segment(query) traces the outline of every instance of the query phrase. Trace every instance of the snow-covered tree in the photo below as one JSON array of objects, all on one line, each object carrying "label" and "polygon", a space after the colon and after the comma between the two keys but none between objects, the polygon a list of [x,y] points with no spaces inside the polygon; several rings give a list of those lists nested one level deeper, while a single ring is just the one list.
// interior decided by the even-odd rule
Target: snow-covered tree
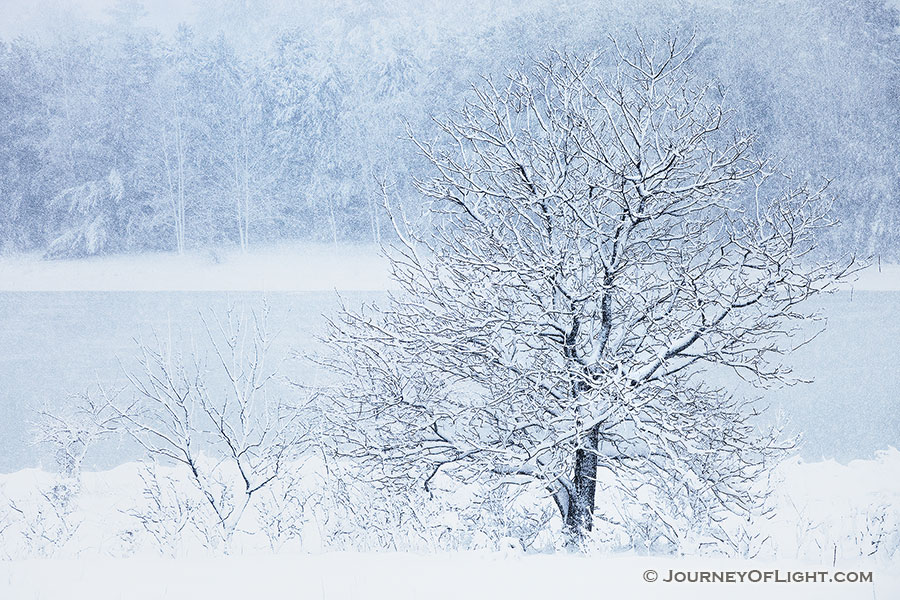
[{"label": "snow-covered tree", "polygon": [[706,383],[704,368],[722,366],[761,386],[792,380],[778,356],[795,344],[802,301],[831,287],[849,268],[815,261],[810,257],[819,231],[832,225],[826,191],[774,175],[767,162],[752,153],[753,136],[734,127],[718,86],[694,79],[689,69],[693,45],[674,40],[623,48],[613,42],[608,57],[555,53],[499,82],[488,79],[474,88],[470,102],[440,123],[442,141],[413,140],[434,169],[431,177],[416,181],[425,210],[424,227],[397,210],[391,211],[399,242],[388,251],[399,290],[384,309],[373,306],[341,311],[326,339],[331,351],[321,359],[341,375],[332,390],[335,451],[359,460],[364,478],[387,485],[412,478],[429,486],[448,478],[491,485],[531,484],[546,490],[556,505],[571,542],[582,540],[597,519],[614,519],[598,495],[598,481],[609,487],[608,496],[636,502],[654,525],[648,544],[681,544],[689,531],[714,528],[725,514],[758,511],[766,496],[756,483],[786,447],[776,431],[758,427],[754,404]]},{"label": "snow-covered tree", "polygon": [[[100,406],[109,429],[123,431],[141,447],[150,463],[143,476],[149,505],[131,512],[159,542],[179,532],[185,523],[165,522],[187,518],[208,547],[226,552],[245,515],[262,493],[277,487],[297,465],[309,443],[312,425],[301,401],[276,388],[276,371],[270,351],[272,338],[267,326],[268,306],[261,311],[229,310],[224,318],[203,319],[211,350],[211,364],[197,350],[182,351],[168,343],[141,344],[138,370],[127,373],[133,397],[125,402],[122,395],[106,395]],[[156,468],[156,463],[174,465],[179,476],[192,484],[189,490],[179,489]]]},{"label": "snow-covered tree", "polygon": [[116,232],[120,225],[119,213],[125,192],[121,177],[116,170],[111,170],[107,177],[63,190],[54,200],[51,206],[58,213],[62,215],[58,233],[44,255],[49,258],[56,258],[72,256],[81,257],[99,254],[113,246],[116,241]]}]

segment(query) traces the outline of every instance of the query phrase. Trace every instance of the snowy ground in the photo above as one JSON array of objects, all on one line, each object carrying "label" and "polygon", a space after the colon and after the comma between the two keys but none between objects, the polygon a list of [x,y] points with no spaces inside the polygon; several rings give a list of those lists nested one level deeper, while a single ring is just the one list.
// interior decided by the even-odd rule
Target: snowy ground
[{"label": "snowy ground", "polygon": [[900,291],[900,265],[890,264],[878,264],[876,263],[869,266],[858,273],[855,280],[842,285],[842,289],[868,291]]},{"label": "snowy ground", "polygon": [[[239,544],[228,557],[212,556],[201,548],[178,553],[178,558],[160,558],[158,549],[127,544],[122,532],[137,529],[124,510],[136,504],[141,495],[137,464],[126,464],[109,471],[83,474],[83,487],[73,519],[78,521],[78,531],[64,548],[51,550],[52,558],[21,558],[0,562],[0,598],[23,599],[187,598],[410,599],[589,598],[593,597],[668,598],[777,598],[892,599],[900,597],[900,532],[897,527],[900,508],[900,452],[891,448],[871,460],[857,460],[843,466],[830,461],[809,464],[794,458],[780,468],[776,515],[767,526],[772,539],[766,556],[748,560],[599,553],[590,555],[524,553],[520,550],[480,551],[438,554],[332,552],[313,541],[308,553],[292,549],[276,555],[251,542]],[[683,572],[708,571],[736,572],[731,577],[786,579],[789,572],[825,572],[822,582],[666,583],[670,570]],[[32,469],[0,476],[0,496],[23,507],[54,479],[50,474]],[[872,582],[839,583],[832,580],[850,573],[871,573]],[[0,537],[5,552],[17,545],[10,537],[15,525]]]},{"label": "snowy ground", "polygon": [[[387,261],[381,256],[378,248],[372,245],[285,244],[277,246],[256,248],[244,255],[237,249],[208,250],[179,256],[171,253],[108,256],[80,259],[47,261],[34,254],[0,256],[0,291],[262,291],[385,290],[391,287]],[[900,291],[900,265],[874,264],[858,274],[856,281],[842,285],[843,290]]]},{"label": "snowy ground", "polygon": [[304,244],[258,248],[244,255],[238,250],[212,250],[180,256],[170,253],[107,256],[83,259],[45,261],[34,255],[0,256],[0,291],[266,291],[385,290],[389,283],[387,262],[379,256],[377,247],[361,245],[344,246]]},{"label": "snowy ground", "polygon": [[[865,567],[853,570],[872,571],[872,583],[665,583],[669,570],[749,572],[779,570],[782,579],[787,571],[827,571],[830,578],[839,570],[790,560],[770,565],[756,561],[738,561],[637,557],[583,557],[568,555],[514,556],[483,553],[436,555],[334,553],[330,554],[181,560],[150,559],[26,561],[0,564],[0,594],[9,599],[112,600],[206,599],[391,600],[524,600],[614,598],[743,599],[890,600],[900,597],[900,578],[895,571]],[[644,581],[645,573],[652,568],[659,576],[655,582]]]}]

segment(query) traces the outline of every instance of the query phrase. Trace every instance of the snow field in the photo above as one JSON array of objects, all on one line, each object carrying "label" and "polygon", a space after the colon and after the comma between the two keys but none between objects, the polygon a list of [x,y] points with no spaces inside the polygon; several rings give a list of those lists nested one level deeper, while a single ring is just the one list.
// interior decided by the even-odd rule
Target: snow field
[{"label": "snow field", "polygon": [[[900,543],[897,522],[900,504],[900,452],[892,448],[869,460],[857,460],[843,466],[832,461],[807,463],[795,458],[780,466],[775,515],[765,527],[770,540],[756,558],[744,561],[713,556],[639,556],[634,553],[525,553],[513,543],[485,544],[484,549],[448,553],[364,552],[336,551],[322,540],[334,537],[319,535],[330,516],[314,509],[307,517],[301,536],[272,550],[253,514],[235,537],[229,557],[209,548],[198,535],[185,532],[173,552],[164,552],[128,512],[146,501],[139,463],[128,463],[106,472],[83,472],[75,509],[69,517],[75,533],[59,545],[22,538],[25,520],[36,520],[29,512],[57,479],[53,475],[34,468],[0,476],[0,539],[5,561],[0,562],[0,597],[26,600],[34,598],[256,598],[389,599],[601,597],[614,592],[625,597],[720,598],[726,589],[728,598],[900,598]],[[873,572],[873,583],[790,583],[680,584],[663,582],[669,571],[786,571]],[[310,459],[300,469],[308,487],[322,464]],[[647,569],[656,569],[659,579],[649,584],[642,576]],[[316,504],[328,512],[328,503],[317,497]],[[13,505],[24,509],[25,516],[7,508]],[[160,469],[168,476],[176,477],[175,470]],[[184,487],[181,491],[188,498],[192,492]]]},{"label": "snow field", "polygon": [[[817,566],[795,562],[763,563],[756,561],[657,558],[629,556],[528,555],[510,556],[498,553],[461,553],[425,556],[403,553],[345,553],[213,558],[177,560],[153,558],[0,562],[0,590],[5,598],[20,600],[113,600],[214,599],[382,600],[474,600],[573,598],[602,598],[743,599],[888,600],[899,597],[900,585],[896,573],[886,569],[871,569],[874,583],[719,583],[713,584],[665,583],[669,569],[689,571],[812,570],[822,570]],[[651,583],[644,581],[644,572],[656,569],[659,579]]]},{"label": "snow field", "polygon": [[[70,260],[42,260],[34,254],[0,256],[0,291],[328,291],[332,290],[379,291],[392,288],[388,263],[373,245],[341,245],[298,243],[255,248],[245,255],[236,249],[208,250],[200,252],[189,252],[182,256],[171,253],[132,255],[116,255]],[[900,291],[900,265],[874,264],[859,272],[855,281],[842,284],[841,289],[867,291]]]},{"label": "snow field", "polygon": [[297,244],[258,248],[244,255],[237,249],[185,253],[182,257],[172,253],[133,255],[118,255],[68,260],[41,260],[35,255],[0,256],[0,291],[278,291],[383,290],[388,288],[388,266],[375,246],[336,246],[324,244]]}]

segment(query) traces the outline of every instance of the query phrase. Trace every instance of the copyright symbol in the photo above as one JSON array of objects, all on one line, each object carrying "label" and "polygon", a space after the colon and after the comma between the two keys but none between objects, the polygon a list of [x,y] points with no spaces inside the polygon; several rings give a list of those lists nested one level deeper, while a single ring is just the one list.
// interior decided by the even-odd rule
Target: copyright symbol
[{"label": "copyright symbol", "polygon": [[657,580],[658,576],[657,572],[651,569],[647,570],[643,573],[643,579],[647,582],[653,582]]}]

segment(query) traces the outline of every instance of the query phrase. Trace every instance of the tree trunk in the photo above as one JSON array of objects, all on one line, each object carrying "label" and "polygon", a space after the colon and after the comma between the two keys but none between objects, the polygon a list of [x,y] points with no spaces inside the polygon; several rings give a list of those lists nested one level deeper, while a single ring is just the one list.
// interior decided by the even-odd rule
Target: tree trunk
[{"label": "tree trunk", "polygon": [[576,451],[576,455],[573,482],[573,493],[569,495],[568,504],[565,519],[567,533],[571,543],[577,544],[582,541],[586,534],[592,530],[595,501],[597,465],[597,450],[599,431],[599,425],[595,425],[583,435],[580,446]]}]

